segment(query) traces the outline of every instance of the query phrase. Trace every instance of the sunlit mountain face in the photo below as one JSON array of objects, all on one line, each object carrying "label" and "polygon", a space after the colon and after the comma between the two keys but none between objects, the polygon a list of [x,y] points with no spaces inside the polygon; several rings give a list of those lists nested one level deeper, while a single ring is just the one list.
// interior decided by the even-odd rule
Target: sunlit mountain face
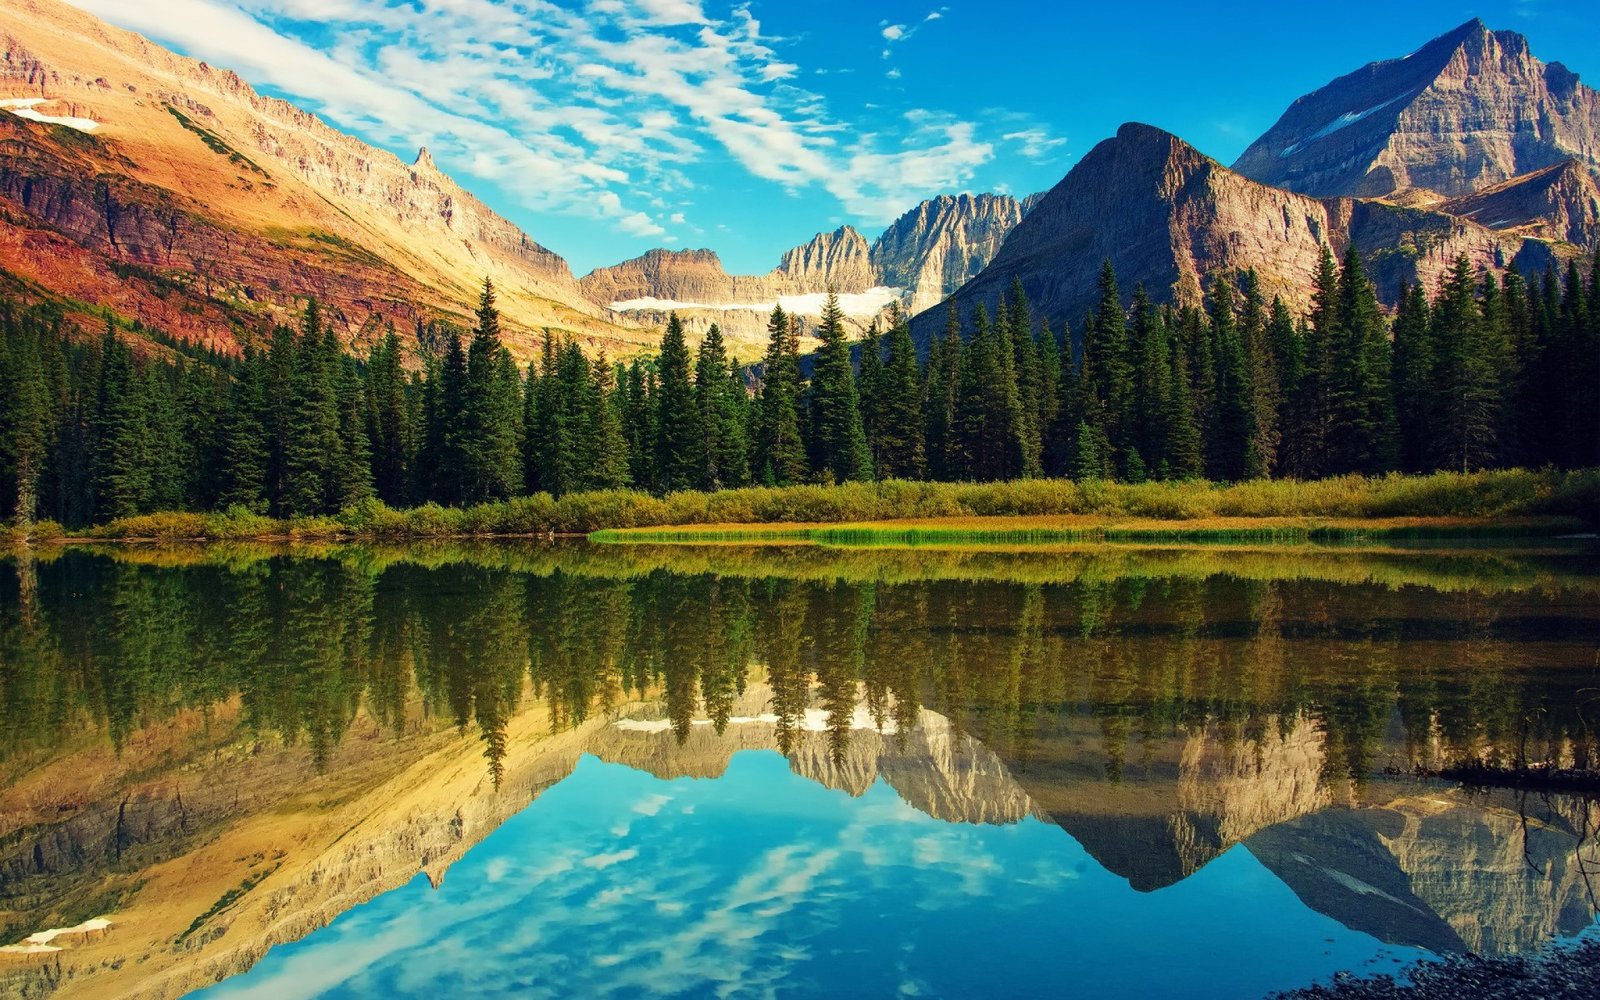
[{"label": "sunlit mountain face", "polygon": [[1581,721],[1600,625],[1591,553],[1566,545],[1540,551],[1382,551],[1084,550],[1074,556],[957,551],[563,545],[116,550],[5,564],[0,639],[4,678],[6,988],[26,991],[64,967],[63,995],[168,995],[198,989],[266,996],[529,992],[551,995],[921,991],[925,995],[1047,991],[1065,978],[1132,995],[1257,996],[1351,971],[1393,971],[1431,954],[1520,954],[1592,929],[1593,802],[1569,795],[1470,791],[1411,772],[1465,754],[1504,760],[1530,744],[1574,762],[1596,751]]}]

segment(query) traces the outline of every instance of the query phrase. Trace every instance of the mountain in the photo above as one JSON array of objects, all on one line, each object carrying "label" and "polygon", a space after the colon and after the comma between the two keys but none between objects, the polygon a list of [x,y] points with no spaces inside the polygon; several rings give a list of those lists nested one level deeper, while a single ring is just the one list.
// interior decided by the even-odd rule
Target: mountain
[{"label": "mountain", "polygon": [[769,316],[777,303],[797,317],[807,347],[829,288],[837,290],[851,333],[859,334],[899,296],[897,290],[873,287],[867,240],[847,225],[785,252],[779,266],[762,276],[729,276],[716,253],[708,249],[674,251],[656,248],[620,264],[596,269],[578,281],[579,288],[594,304],[623,313],[636,322],[655,328],[665,324],[670,314],[677,313],[690,335],[700,335],[715,322],[738,358],[758,358],[765,346]]},{"label": "mountain", "polygon": [[1537,238],[1586,246],[1600,239],[1600,186],[1593,172],[1576,159],[1516,177],[1472,194],[1444,202],[1439,206],[1442,211],[1500,230],[1523,233]]},{"label": "mountain", "polygon": [[[1096,284],[1102,259],[1112,261],[1125,297],[1141,283],[1156,301],[1198,305],[1210,274],[1256,268],[1267,296],[1281,295],[1293,311],[1307,308],[1321,248],[1326,242],[1338,256],[1352,243],[1363,256],[1382,299],[1392,304],[1404,281],[1434,284],[1459,254],[1465,253],[1475,265],[1497,271],[1509,266],[1541,271],[1557,252],[1548,244],[1512,233],[1502,233],[1439,211],[1350,198],[1319,199],[1259,183],[1210,159],[1177,137],[1148,125],[1130,123],[1092,149],[1010,234],[990,265],[954,295],[964,316],[982,302],[990,308],[1020,279],[1036,314],[1077,325],[1097,299]],[[923,342],[943,325],[943,310],[931,310],[914,320],[914,331]]]},{"label": "mountain", "polygon": [[1600,168],[1600,96],[1559,63],[1543,63],[1531,54],[1526,38],[1513,32],[1494,32],[1475,19],[1431,42],[1409,56],[1371,64],[1293,102],[1277,123],[1240,156],[1233,169],[1257,181],[1320,197],[1341,196],[1380,197],[1419,188],[1454,198],[1575,158],[1592,170]]},{"label": "mountain", "polygon": [[412,164],[356,140],[287,102],[259,95],[233,73],[182,57],[55,0],[12,0],[0,13],[0,289],[59,301],[97,323],[103,309],[184,340],[230,348],[240,328],[258,330],[296,315],[308,296],[317,296],[347,340],[369,340],[389,321],[404,329],[439,319],[466,325],[483,276],[495,279],[512,351],[531,357],[535,330],[550,327],[626,354],[655,338],[583,297],[565,261],[491,210],[439,170],[424,149]]},{"label": "mountain", "polygon": [[860,334],[895,301],[912,314],[935,305],[983,270],[1039,196],[1020,201],[1004,194],[944,195],[922,202],[899,218],[872,243],[849,225],[821,234],[785,253],[776,268],[762,276],[729,276],[712,250],[655,250],[613,266],[599,268],[579,280],[579,286],[593,304],[620,311],[640,323],[659,326],[675,310],[691,333],[700,333],[715,321],[742,357],[756,356],[765,344],[767,319],[776,303],[798,316],[804,333],[812,332],[828,289],[838,292],[852,332]]},{"label": "mountain", "polygon": [[994,258],[1007,236],[1026,214],[1029,204],[1005,195],[986,194],[945,196],[922,202],[891,225],[872,246],[870,256],[878,284],[905,289],[909,311],[916,313],[936,305],[979,272]]}]

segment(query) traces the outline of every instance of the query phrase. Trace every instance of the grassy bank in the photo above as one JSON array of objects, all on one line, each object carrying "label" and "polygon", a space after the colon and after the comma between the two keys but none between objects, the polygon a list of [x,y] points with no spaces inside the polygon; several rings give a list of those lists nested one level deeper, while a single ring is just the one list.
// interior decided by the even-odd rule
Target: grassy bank
[{"label": "grassy bank", "polygon": [[[1016,543],[1085,540],[1312,540],[1381,529],[1413,537],[1536,534],[1565,531],[1600,516],[1600,471],[1509,470],[1468,474],[1442,473],[1425,476],[1346,477],[1308,482],[1255,481],[1226,486],[1201,482],[1133,484],[1036,480],[992,484],[889,482],[740,489],[711,493],[683,492],[661,497],[630,491],[583,493],[553,498],[546,493],[458,510],[431,505],[397,511],[371,501],[329,517],[278,520],[237,509],[224,513],[160,513],[122,519],[72,533],[50,524],[36,525],[31,540],[341,538],[400,539],[593,533],[643,528],[696,528],[701,540],[740,540],[833,537],[900,543],[938,531]],[[751,533],[731,526],[779,525]],[[1050,519],[1001,524],[991,519]]]}]

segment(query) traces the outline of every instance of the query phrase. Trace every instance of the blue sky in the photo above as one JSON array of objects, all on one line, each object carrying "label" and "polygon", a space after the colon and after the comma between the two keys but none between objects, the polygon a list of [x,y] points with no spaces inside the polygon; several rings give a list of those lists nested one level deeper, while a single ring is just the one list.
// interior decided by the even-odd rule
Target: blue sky
[{"label": "blue sky", "polygon": [[189,55],[235,70],[266,92],[292,99],[346,130],[409,159],[426,144],[442,169],[569,261],[578,275],[657,246],[714,248],[734,273],[765,272],[789,246],[846,222],[873,238],[893,218],[925,197],[966,190],[1025,193],[1053,186],[1088,149],[1130,119],[1165,127],[1228,163],[1295,98],[1371,60],[1400,56],[1472,17],[1528,35],[1536,55],[1568,65],[1592,84],[1600,77],[1600,5],[1588,0],[1523,0],[1467,5],[1431,1],[1321,5],[1235,4],[1226,10],[1152,1],[1086,5],[1035,0],[861,3],[841,0],[253,0],[73,0],[89,10]]}]

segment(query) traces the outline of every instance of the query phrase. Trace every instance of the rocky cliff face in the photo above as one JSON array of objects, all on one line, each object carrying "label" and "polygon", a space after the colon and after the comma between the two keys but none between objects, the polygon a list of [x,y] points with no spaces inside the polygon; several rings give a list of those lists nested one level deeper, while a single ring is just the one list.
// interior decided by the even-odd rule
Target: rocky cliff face
[{"label": "rocky cliff face", "polygon": [[1531,54],[1526,38],[1513,32],[1493,32],[1476,19],[1424,46],[1410,56],[1368,65],[1294,102],[1279,121],[1240,157],[1233,169],[1258,181],[1317,196],[1385,196],[1417,187],[1456,197],[1575,158],[1591,169],[1600,168],[1600,96],[1559,63],[1544,64]]},{"label": "rocky cliff face", "polygon": [[[491,211],[439,170],[424,150],[412,164],[341,133],[294,105],[257,94],[234,73],[183,58],[55,0],[19,0],[0,9],[0,98],[45,100],[48,112],[96,122],[91,135],[0,113],[5,152],[0,171],[0,266],[55,293],[115,309],[187,339],[228,341],[233,325],[264,325],[296,311],[307,294],[322,297],[351,338],[369,326],[427,318],[466,319],[483,276],[496,280],[514,350],[531,355],[535,331],[547,326],[626,352],[651,339],[581,295],[564,260]],[[179,290],[183,306],[164,313],[156,302]],[[82,250],[64,264],[56,255],[63,241]],[[93,221],[108,189],[115,205]]]},{"label": "rocky cliff face", "polygon": [[[1345,198],[1318,199],[1262,184],[1220,165],[1176,137],[1147,125],[1129,124],[1097,146],[1014,228],[991,265],[955,295],[964,315],[982,301],[991,309],[1019,278],[1037,314],[1076,326],[1095,301],[1100,261],[1110,259],[1126,294],[1141,283],[1156,301],[1198,305],[1211,274],[1255,268],[1268,296],[1281,295],[1292,310],[1306,309],[1322,245],[1327,244],[1340,256],[1352,243],[1365,257],[1381,298],[1392,303],[1404,282],[1435,283],[1459,253],[1476,265],[1496,272],[1512,265],[1540,271],[1556,252],[1545,243],[1498,231],[1441,212]],[[942,317],[924,312],[913,326],[923,340],[942,324]]]},{"label": "rocky cliff face", "polygon": [[830,288],[841,294],[852,334],[861,334],[872,321],[885,322],[888,303],[897,302],[912,314],[937,304],[982,270],[994,257],[1008,234],[1041,196],[1031,196],[1024,203],[1005,195],[964,195],[933,198],[908,211],[871,244],[850,225],[819,235],[785,253],[777,267],[764,275],[730,276],[711,250],[652,250],[638,258],[591,272],[577,283],[592,303],[607,307],[623,306],[629,316],[646,325],[659,326],[675,310],[691,334],[701,334],[714,321],[745,358],[757,357],[765,342],[767,320],[776,302],[797,313],[804,334],[812,333],[821,299]]},{"label": "rocky cliff face", "polygon": [[1005,239],[1026,213],[1025,205],[1008,196],[988,194],[943,196],[921,203],[890,226],[871,247],[871,257],[878,284],[904,289],[909,310],[914,313],[933,307],[983,270],[998,252]]},{"label": "rocky cliff face", "polygon": [[809,241],[786,252],[774,274],[787,283],[786,292],[793,294],[824,292],[830,287],[840,294],[860,293],[880,283],[871,264],[868,244],[864,237],[851,226],[843,226],[830,233],[820,233]]},{"label": "rocky cliff face", "polygon": [[1600,239],[1600,185],[1591,171],[1579,161],[1570,161],[1511,179],[1473,194],[1445,202],[1440,207],[1442,211],[1500,230],[1525,234],[1538,238],[1587,246]]},{"label": "rocky cliff face", "polygon": [[1388,942],[1419,946],[1438,952],[1517,953],[1531,950],[1556,936],[1575,934],[1593,923],[1596,909],[1585,868],[1597,815],[1595,804],[1558,796],[1538,801],[1507,792],[1471,793],[1458,789],[1421,789],[1403,786],[1371,789],[1363,806],[1334,808],[1263,830],[1246,841],[1247,847],[1309,905],[1349,926]]}]

